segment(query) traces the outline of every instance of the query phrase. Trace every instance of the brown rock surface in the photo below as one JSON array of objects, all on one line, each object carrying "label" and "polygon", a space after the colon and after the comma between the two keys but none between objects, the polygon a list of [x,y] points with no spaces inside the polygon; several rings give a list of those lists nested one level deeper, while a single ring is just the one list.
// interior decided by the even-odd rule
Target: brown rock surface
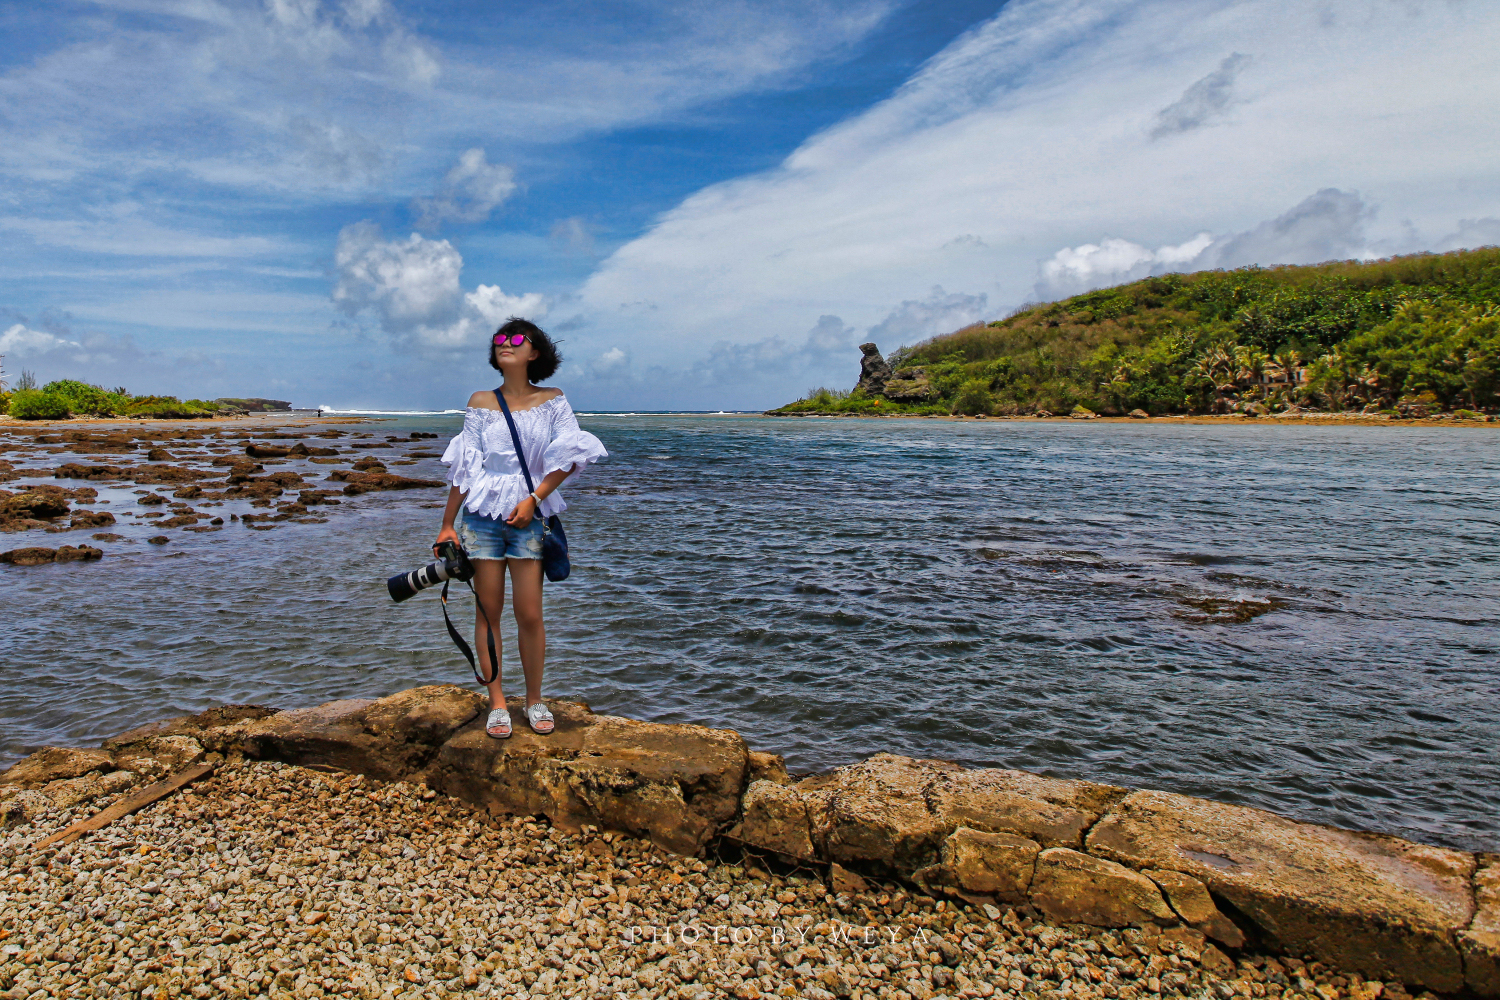
[{"label": "brown rock surface", "polygon": [[[586,824],[644,835],[666,850],[694,855],[736,814],[745,783],[748,751],[739,733],[696,726],[649,723],[592,713],[584,703],[549,701],[557,722],[552,736],[538,737],[521,724],[509,740],[494,740],[485,734],[483,718],[477,719],[443,746],[425,776],[426,783],[498,814],[546,815],[555,824],[572,830]],[[523,718],[520,698],[509,703],[512,718]]]},{"label": "brown rock surface", "polygon": [[783,785],[789,785],[793,783],[786,769],[784,758],[780,755],[766,752],[750,751],[748,755],[749,781],[766,780]]},{"label": "brown rock surface", "polygon": [[128,471],[128,468],[100,464],[66,463],[54,471],[54,477],[61,479],[79,479],[91,481],[100,481],[124,478]]},{"label": "brown rock surface", "polygon": [[183,483],[212,478],[212,473],[180,466],[166,465],[144,465],[133,468],[131,477],[137,485],[175,483]]},{"label": "brown rock surface", "polygon": [[935,888],[956,887],[962,896],[981,896],[991,901],[1011,903],[1026,903],[1035,871],[1040,846],[1034,841],[1010,834],[984,832],[961,826],[943,842],[940,864],[917,873],[919,884],[925,881]]},{"label": "brown rock surface", "polygon": [[205,747],[223,752],[239,751],[249,757],[301,764],[324,764],[386,780],[397,780],[418,771],[429,762],[444,739],[475,717],[484,704],[482,696],[454,685],[433,685],[407,690],[380,700],[344,700],[304,709],[280,712],[257,720],[204,729],[198,738]]},{"label": "brown rock surface", "polygon": [[880,754],[830,774],[806,779],[797,786],[809,803],[815,842],[824,858],[831,861],[876,861],[906,874],[938,863],[941,844],[958,826],[991,833],[1006,833],[1038,841],[1042,846],[1081,846],[1082,834],[1111,802],[1125,795],[1124,789],[1000,769],[967,769],[951,763]]},{"label": "brown rock surface", "polygon": [[416,488],[432,488],[446,486],[444,481],[415,479],[389,473],[367,472],[336,470],[327,478],[331,481],[338,481],[347,483],[343,491],[347,495],[358,495],[363,492]]},{"label": "brown rock surface", "polygon": [[56,549],[44,547],[25,547],[0,553],[0,563],[22,566],[35,566],[55,561],[56,555]]},{"label": "brown rock surface", "polygon": [[1107,927],[1141,926],[1159,922],[1175,922],[1176,916],[1164,901],[1155,883],[1146,877],[1119,864],[1066,848],[1050,848],[1037,855],[1035,874],[1030,887],[1030,902],[1052,920],[1065,923],[1079,923]]},{"label": "brown rock surface", "polygon": [[1321,960],[1379,979],[1390,978],[1447,992],[1462,988],[1465,976],[1454,935],[1468,925],[1474,908],[1469,883],[1475,860],[1467,853],[1413,844],[1394,838],[1301,823],[1263,811],[1155,791],[1133,792],[1088,834],[1090,852],[1137,867],[1179,871],[1193,876],[1255,923],[1270,944],[1292,954],[1311,954]]},{"label": "brown rock surface", "polygon": [[84,545],[77,546],[63,545],[55,553],[55,562],[86,561],[94,561],[102,558],[103,551],[95,547]]},{"label": "brown rock surface", "polygon": [[797,789],[764,779],[751,780],[742,800],[741,820],[727,835],[748,845],[799,859],[812,859],[816,856],[811,839],[807,806]]},{"label": "brown rock surface", "polygon": [[27,490],[0,499],[0,519],[51,519],[69,513],[68,499],[58,491]]},{"label": "brown rock surface", "polygon": [[1467,986],[1481,996],[1500,996],[1500,854],[1488,854],[1481,857],[1479,870],[1474,875],[1473,882],[1477,910],[1469,927],[1458,934],[1458,943],[1464,958]]},{"label": "brown rock surface", "polygon": [[55,780],[76,778],[94,771],[110,771],[115,769],[113,757],[108,751],[101,749],[75,749],[47,747],[23,759],[0,775],[0,784],[11,784],[26,788],[38,788]]},{"label": "brown rock surface", "polygon": [[1242,948],[1245,943],[1245,935],[1236,925],[1220,912],[1202,882],[1180,872],[1155,869],[1143,873],[1160,887],[1172,909],[1188,924],[1201,931],[1208,937],[1233,948]]}]

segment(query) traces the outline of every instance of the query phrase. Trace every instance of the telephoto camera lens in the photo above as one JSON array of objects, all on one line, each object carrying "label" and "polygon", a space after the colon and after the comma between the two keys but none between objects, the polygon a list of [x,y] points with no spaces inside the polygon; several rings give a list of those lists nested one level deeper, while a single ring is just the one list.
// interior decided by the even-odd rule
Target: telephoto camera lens
[{"label": "telephoto camera lens", "polygon": [[467,582],[474,574],[473,567],[463,550],[450,542],[444,542],[438,549],[443,557],[419,569],[390,577],[387,582],[388,591],[395,602],[402,602],[414,596],[422,590],[450,579]]}]

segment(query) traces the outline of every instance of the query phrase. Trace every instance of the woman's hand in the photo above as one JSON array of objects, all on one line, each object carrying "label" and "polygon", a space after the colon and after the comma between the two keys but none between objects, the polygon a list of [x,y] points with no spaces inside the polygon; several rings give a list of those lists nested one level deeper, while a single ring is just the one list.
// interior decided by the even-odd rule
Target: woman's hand
[{"label": "woman's hand", "polygon": [[445,525],[440,531],[432,547],[435,557],[437,553],[438,546],[445,542],[451,542],[461,547],[461,542],[454,528],[450,525]]},{"label": "woman's hand", "polygon": [[513,527],[524,528],[529,524],[536,512],[536,501],[529,495],[517,504],[505,522]]}]

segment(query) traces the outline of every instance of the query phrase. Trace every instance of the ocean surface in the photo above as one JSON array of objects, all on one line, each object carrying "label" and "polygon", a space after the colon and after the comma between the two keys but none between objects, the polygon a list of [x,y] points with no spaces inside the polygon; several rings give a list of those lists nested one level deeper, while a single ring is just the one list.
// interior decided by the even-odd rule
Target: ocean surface
[{"label": "ocean surface", "polygon": [[[1493,429],[773,419],[729,416],[583,416],[613,455],[564,491],[575,574],[547,588],[548,694],[582,698],[602,713],[738,728],[755,748],[783,752],[793,772],[818,771],[885,751],[1195,794],[1328,823],[1472,849],[1500,850],[1500,439]],[[292,707],[470,677],[444,632],[435,593],[393,606],[384,579],[429,560],[443,492],[373,493],[344,503],[325,523],[174,535],[168,546],[144,544],[152,529],[121,524],[103,562],[0,570],[0,763],[45,745],[86,745],[145,721],[231,702]],[[363,428],[381,434],[457,430],[459,416],[382,419]],[[77,533],[5,535],[5,548],[88,539]],[[132,488],[100,491],[119,513]],[[439,477],[439,462],[392,470]],[[507,678],[520,693],[518,659],[507,653]]]}]

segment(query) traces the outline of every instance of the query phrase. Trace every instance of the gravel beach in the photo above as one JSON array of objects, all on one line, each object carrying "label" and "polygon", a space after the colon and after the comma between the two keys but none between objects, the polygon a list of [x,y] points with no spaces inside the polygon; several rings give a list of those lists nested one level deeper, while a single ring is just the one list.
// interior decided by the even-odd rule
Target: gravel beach
[{"label": "gravel beach", "polygon": [[794,997],[1015,997],[1020,999],[1285,996],[1291,1000],[1402,1000],[1406,991],[1286,958],[1228,957],[1188,928],[1112,931],[1047,925],[1015,911],[935,901],[893,883],[865,883],[836,871],[831,889],[820,871],[772,871],[750,858],[677,858],[639,840],[588,830],[570,835],[539,820],[491,816],[422,787],[273,763],[230,762],[195,785],[65,847],[37,851],[32,844],[109,803],[109,795],[69,806],[29,791],[31,821],[6,832],[0,859],[0,997],[355,996],[364,998],[449,996]]}]

